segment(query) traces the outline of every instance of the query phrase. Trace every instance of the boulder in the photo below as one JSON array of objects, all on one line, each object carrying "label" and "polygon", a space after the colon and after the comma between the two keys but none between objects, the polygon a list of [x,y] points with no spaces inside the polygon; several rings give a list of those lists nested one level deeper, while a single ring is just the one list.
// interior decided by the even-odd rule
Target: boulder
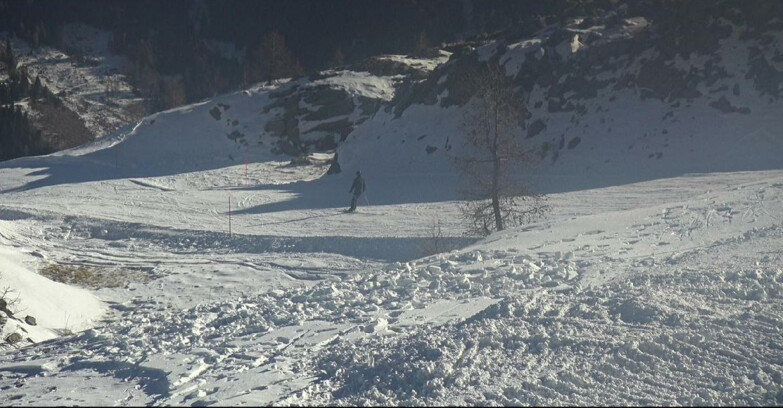
[{"label": "boulder", "polygon": [[216,120],[220,120],[221,118],[221,113],[220,109],[216,106],[209,110],[209,114]]},{"label": "boulder", "polygon": [[4,312],[7,316],[11,317],[13,316],[13,312],[9,309],[8,308],[8,304],[6,300],[1,298],[0,299],[0,312]]},{"label": "boulder", "polygon": [[37,325],[37,321],[36,321],[35,317],[29,315],[27,316],[26,316],[24,320],[28,325],[35,326]]},{"label": "boulder", "polygon": [[547,128],[547,124],[542,120],[538,119],[532,123],[531,124],[528,129],[527,134],[527,138],[531,138],[534,137]]},{"label": "boulder", "polygon": [[19,342],[22,340],[22,336],[18,333],[12,333],[5,338],[6,342],[10,344],[14,344]]}]

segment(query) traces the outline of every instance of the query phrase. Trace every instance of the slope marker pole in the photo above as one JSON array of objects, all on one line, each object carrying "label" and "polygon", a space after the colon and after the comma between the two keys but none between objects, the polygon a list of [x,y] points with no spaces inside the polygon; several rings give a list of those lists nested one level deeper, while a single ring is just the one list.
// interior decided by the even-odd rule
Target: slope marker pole
[{"label": "slope marker pole", "polygon": [[231,196],[229,195],[228,199],[229,211],[228,209],[229,225],[229,234],[230,238],[232,236],[231,219]]}]

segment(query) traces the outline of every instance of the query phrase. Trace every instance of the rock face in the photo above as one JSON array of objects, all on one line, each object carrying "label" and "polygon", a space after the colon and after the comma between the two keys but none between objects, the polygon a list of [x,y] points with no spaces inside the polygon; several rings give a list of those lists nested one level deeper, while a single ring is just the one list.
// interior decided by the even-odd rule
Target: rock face
[{"label": "rock face", "polygon": [[[326,71],[296,79],[270,92],[269,97],[270,102],[263,108],[263,114],[273,116],[264,124],[264,132],[277,139],[274,146],[278,152],[296,156],[309,152],[332,150],[339,143],[345,140],[356,127],[377,113],[382,106],[390,104],[400,89],[408,88],[413,82],[422,80],[439,65],[445,62],[450,54],[443,51],[426,58],[420,58],[397,55],[385,55],[371,58],[341,71]],[[216,107],[209,113],[219,121],[221,110]]]},{"label": "rock face", "polygon": [[[358,123],[362,122],[376,112],[385,98],[376,94],[361,92],[361,84],[371,88],[374,78],[351,71],[324,73],[296,80],[271,93],[270,98],[271,102],[263,108],[263,113],[275,116],[264,125],[264,132],[278,139],[275,146],[277,151],[294,157],[308,152],[334,149],[336,141],[343,141]],[[348,88],[345,83],[360,83],[359,90]],[[387,85],[393,90],[390,80],[378,80],[382,85]]]},{"label": "rock face", "polygon": [[413,80],[421,80],[426,79],[433,67],[430,65],[434,58],[438,57],[437,53],[433,53],[429,58],[415,58],[392,55],[384,55],[371,57],[357,64],[354,68],[359,71],[366,71],[377,76],[390,76],[401,75]]},{"label": "rock face", "polygon": [[344,140],[353,128],[356,122],[365,119],[374,112],[359,112],[357,108],[359,104],[355,97],[336,83],[329,84],[328,80],[340,76],[336,74],[333,76],[321,77],[314,81],[310,78],[301,79],[270,95],[273,102],[264,108],[264,113],[274,113],[275,118],[267,122],[264,129],[266,133],[277,138],[276,148],[280,152],[293,156],[301,155],[309,151],[323,151],[334,147],[335,136],[340,140]]}]

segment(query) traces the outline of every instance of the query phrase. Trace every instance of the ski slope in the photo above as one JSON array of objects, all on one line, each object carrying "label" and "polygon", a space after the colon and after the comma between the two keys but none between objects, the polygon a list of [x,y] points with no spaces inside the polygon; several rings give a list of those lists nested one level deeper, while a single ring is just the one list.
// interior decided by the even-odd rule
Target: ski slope
[{"label": "ski slope", "polygon": [[[415,175],[384,180],[367,177],[371,204],[361,203],[358,214],[344,214],[351,173],[333,179],[319,177],[327,166],[289,167],[273,158],[248,165],[249,183],[244,184],[244,165],[152,177],[108,177],[97,170],[108,166],[75,159],[94,180],[40,183],[41,168],[59,165],[70,153],[4,164],[3,253],[30,273],[48,263],[88,265],[147,277],[121,286],[45,297],[66,310],[92,310],[91,329],[24,348],[5,346],[0,358],[4,404],[58,405],[453,404],[781,404],[783,262],[781,258],[783,171],[696,174],[624,185],[551,194],[552,214],[545,220],[476,241],[460,236],[457,202],[450,200],[393,201],[376,189],[381,186],[397,192],[422,181]],[[440,218],[447,233],[441,244],[463,249],[423,258],[430,226]],[[19,291],[30,302],[42,302],[39,292]],[[228,196],[233,200],[231,236],[228,230]]]},{"label": "ski slope", "polygon": [[[640,122],[654,128],[668,107],[621,91],[614,101],[597,100],[609,113],[582,118],[584,140],[575,148],[564,148],[559,160],[546,159],[529,174],[531,183],[549,194],[550,214],[542,220],[480,239],[464,236],[455,189],[459,182],[448,158],[466,148],[458,143],[462,107],[413,104],[400,114],[382,108],[360,124],[338,148],[343,173],[326,177],[328,154],[312,155],[314,164],[293,167],[288,157],[271,153],[275,139],[264,130],[277,116],[271,95],[296,84],[282,81],[153,115],[84,146],[51,155],[0,162],[0,237],[1,287],[16,292],[25,309],[3,326],[3,339],[12,332],[24,333],[25,342],[0,346],[0,404],[49,405],[502,405],[783,405],[783,171],[780,167],[777,102],[759,102],[741,86],[754,114],[741,116],[708,109],[709,100],[695,100],[662,137],[637,134]],[[392,100],[392,78],[345,71],[325,79],[360,96]],[[107,284],[62,285],[35,274],[48,266],[87,266]],[[345,213],[354,171],[364,173],[368,188],[357,213]],[[615,124],[612,133],[590,133],[605,117]],[[549,130],[567,125],[568,114],[552,114]],[[649,145],[641,153],[627,147],[635,142]],[[39,320],[35,327],[23,321],[28,312]],[[432,234],[439,221],[443,234]]]}]

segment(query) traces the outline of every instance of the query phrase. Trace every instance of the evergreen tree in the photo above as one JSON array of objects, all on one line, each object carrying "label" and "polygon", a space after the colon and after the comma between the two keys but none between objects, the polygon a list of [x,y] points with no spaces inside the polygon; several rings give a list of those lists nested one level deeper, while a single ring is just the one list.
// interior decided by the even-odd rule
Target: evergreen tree
[{"label": "evergreen tree", "polygon": [[0,106],[8,104],[12,103],[11,102],[11,97],[10,99],[9,89],[8,85],[4,83],[0,83]]},{"label": "evergreen tree", "polygon": [[25,70],[21,70],[19,77],[19,98],[24,98],[30,94],[31,85],[29,79]]},{"label": "evergreen tree", "polygon": [[12,78],[17,74],[16,63],[16,59],[14,55],[10,39],[6,39],[6,47],[5,51],[4,60],[8,66],[9,74]]},{"label": "evergreen tree", "polygon": [[429,42],[425,31],[422,30],[417,38],[416,43],[414,47],[414,55],[423,57],[427,56],[427,51],[429,48]]},{"label": "evergreen tree", "polygon": [[168,109],[183,105],[186,103],[186,92],[183,84],[179,79],[175,80],[167,81],[164,86],[163,99],[163,109]]}]

